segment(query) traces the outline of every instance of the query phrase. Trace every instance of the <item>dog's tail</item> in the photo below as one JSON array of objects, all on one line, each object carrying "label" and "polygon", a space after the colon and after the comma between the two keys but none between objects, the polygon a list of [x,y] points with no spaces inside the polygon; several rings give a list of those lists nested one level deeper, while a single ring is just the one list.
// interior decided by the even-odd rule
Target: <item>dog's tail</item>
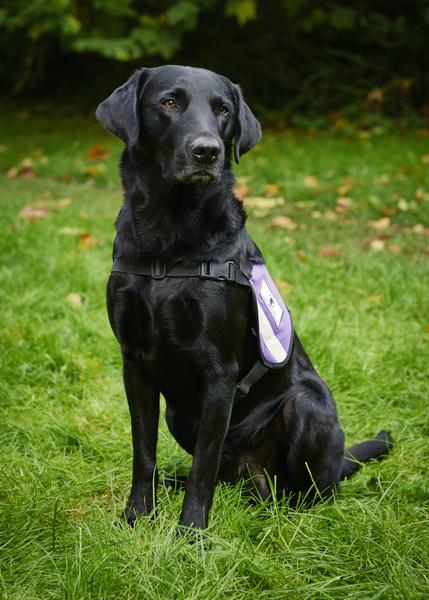
[{"label": "dog's tail", "polygon": [[342,480],[354,474],[361,468],[361,464],[372,459],[381,459],[388,455],[389,452],[393,446],[393,439],[389,432],[381,431],[375,438],[358,443],[345,450],[343,466],[340,479]]}]

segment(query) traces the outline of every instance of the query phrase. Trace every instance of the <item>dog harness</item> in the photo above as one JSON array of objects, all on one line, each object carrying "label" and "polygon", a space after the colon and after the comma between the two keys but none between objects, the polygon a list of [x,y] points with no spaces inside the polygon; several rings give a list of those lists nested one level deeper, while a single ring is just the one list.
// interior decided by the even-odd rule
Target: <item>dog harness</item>
[{"label": "dog harness", "polygon": [[156,280],[167,278],[179,278],[196,277],[202,279],[227,282],[248,287],[252,295],[254,319],[255,323],[254,332],[258,340],[259,358],[245,377],[241,379],[237,385],[237,394],[242,397],[246,396],[251,388],[268,370],[283,367],[289,359],[293,341],[293,327],[290,312],[283,300],[265,265],[261,263],[253,263],[250,277],[245,276],[233,260],[222,263],[215,261],[204,261],[189,265],[180,264],[168,266],[158,260],[144,259],[137,263],[114,257],[112,272],[124,273],[149,277]]}]

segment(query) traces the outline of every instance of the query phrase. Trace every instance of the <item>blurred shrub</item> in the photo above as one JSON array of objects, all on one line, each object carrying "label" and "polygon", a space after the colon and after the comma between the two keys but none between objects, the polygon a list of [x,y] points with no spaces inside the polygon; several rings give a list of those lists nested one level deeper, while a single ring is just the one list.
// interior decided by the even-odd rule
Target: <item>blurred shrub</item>
[{"label": "blurred shrub", "polygon": [[[106,87],[118,82],[138,64],[153,64],[167,62],[182,62],[215,69],[242,83],[248,95],[260,111],[276,115],[332,111],[354,103],[365,110],[401,115],[411,107],[428,111],[429,54],[426,49],[429,36],[429,4],[427,0],[362,0],[352,3],[346,0],[32,0],[15,0],[0,7],[0,84],[2,91],[15,94],[23,90],[36,91],[46,87],[46,81],[71,84],[67,65],[73,64],[74,72],[84,73],[90,64],[100,66],[100,56],[104,61],[99,69],[112,73],[112,80]],[[127,62],[123,69],[116,66]]]}]

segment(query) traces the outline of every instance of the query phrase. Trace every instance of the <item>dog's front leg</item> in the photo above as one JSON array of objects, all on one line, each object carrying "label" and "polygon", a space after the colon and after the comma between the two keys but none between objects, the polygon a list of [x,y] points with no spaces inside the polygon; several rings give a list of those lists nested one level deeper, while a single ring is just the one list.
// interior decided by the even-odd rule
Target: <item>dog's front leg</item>
[{"label": "dog's front leg", "polygon": [[180,524],[187,527],[206,528],[208,521],[208,515],[213,499],[216,478],[219,466],[221,449],[229,426],[236,383],[237,373],[228,375],[224,372],[220,375],[209,377],[205,383],[203,403],[199,429],[193,455],[192,465],[187,482],[185,496],[180,519]]},{"label": "dog's front leg", "polygon": [[124,357],[123,362],[123,371],[124,383],[130,412],[133,444],[133,464],[132,487],[125,511],[125,518],[131,526],[138,515],[147,515],[154,509],[157,483],[156,458],[156,452],[159,412],[159,390],[151,383],[147,379],[142,372],[141,366],[135,359]]}]

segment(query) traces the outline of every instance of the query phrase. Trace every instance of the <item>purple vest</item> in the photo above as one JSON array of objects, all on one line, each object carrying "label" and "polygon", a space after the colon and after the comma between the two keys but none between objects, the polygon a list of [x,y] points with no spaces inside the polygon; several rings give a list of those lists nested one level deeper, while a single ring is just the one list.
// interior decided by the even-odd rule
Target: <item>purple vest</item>
[{"label": "purple vest", "polygon": [[264,365],[270,368],[278,368],[284,366],[289,358],[293,340],[293,327],[290,313],[284,302],[265,265],[261,264],[254,264],[251,275],[250,282],[254,300],[257,325],[260,356]]}]

